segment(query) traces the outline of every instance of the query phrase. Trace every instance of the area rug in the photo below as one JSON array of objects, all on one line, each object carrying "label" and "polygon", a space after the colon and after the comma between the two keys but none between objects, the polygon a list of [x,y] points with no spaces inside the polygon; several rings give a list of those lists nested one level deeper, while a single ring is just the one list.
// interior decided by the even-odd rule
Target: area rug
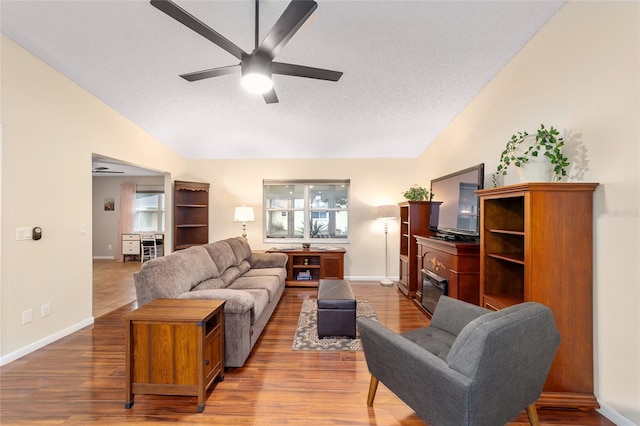
[{"label": "area rug", "polygon": [[[293,351],[358,351],[362,350],[362,344],[358,331],[355,339],[337,336],[319,339],[317,329],[317,300],[313,299],[305,299],[303,302],[295,335],[292,348]],[[378,321],[377,316],[370,302],[364,299],[357,301],[356,317],[363,317]]]}]

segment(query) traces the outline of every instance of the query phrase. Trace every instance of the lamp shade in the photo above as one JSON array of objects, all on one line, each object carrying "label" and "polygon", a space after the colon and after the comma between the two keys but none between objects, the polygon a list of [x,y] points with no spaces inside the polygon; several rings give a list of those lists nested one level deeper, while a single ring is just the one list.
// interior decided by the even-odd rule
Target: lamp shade
[{"label": "lamp shade", "polygon": [[397,218],[398,216],[398,206],[396,205],[382,205],[377,207],[377,218],[380,219],[390,219]]},{"label": "lamp shade", "polygon": [[253,207],[242,206],[242,207],[235,207],[234,222],[251,222],[255,220]]}]

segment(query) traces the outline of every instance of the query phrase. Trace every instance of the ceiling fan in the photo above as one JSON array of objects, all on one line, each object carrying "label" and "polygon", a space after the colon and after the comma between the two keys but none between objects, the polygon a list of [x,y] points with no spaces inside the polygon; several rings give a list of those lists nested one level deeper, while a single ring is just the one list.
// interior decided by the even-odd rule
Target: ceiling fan
[{"label": "ceiling fan", "polygon": [[255,1],[255,49],[249,54],[242,49],[170,0],[151,0],[150,4],[209,40],[240,60],[240,64],[209,69],[180,75],[184,79],[191,82],[234,73],[239,67],[242,73],[242,82],[246,89],[254,93],[262,94],[267,104],[277,103],[278,99],[271,81],[272,74],[276,74],[310,78],[331,81],[338,81],[343,73],[336,71],[278,62],[273,61],[275,57],[318,6],[314,0],[293,0],[288,6],[262,42],[258,45],[258,29],[259,17],[258,0]]},{"label": "ceiling fan", "polygon": [[92,169],[92,173],[109,173],[113,174],[124,173],[123,171],[110,171],[108,167],[100,166],[101,167],[96,167]]}]

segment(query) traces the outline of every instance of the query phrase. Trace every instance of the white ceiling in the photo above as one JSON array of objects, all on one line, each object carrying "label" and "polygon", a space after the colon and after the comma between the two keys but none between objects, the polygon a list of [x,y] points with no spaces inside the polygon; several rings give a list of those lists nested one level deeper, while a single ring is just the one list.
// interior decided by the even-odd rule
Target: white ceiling
[{"label": "white ceiling", "polygon": [[[275,60],[345,72],[338,83],[275,75],[274,84],[280,103],[267,105],[260,96],[246,94],[239,85],[240,73],[189,83],[177,75],[237,63],[236,58],[150,5],[147,0],[81,0],[0,0],[1,31],[162,142],[188,158],[404,158],[417,156],[564,4],[564,0],[534,1],[318,0],[318,8],[284,48]],[[228,0],[198,1],[176,0],[176,3],[249,53],[254,45],[254,0]],[[260,3],[260,41],[287,6],[289,1],[265,0]]]}]

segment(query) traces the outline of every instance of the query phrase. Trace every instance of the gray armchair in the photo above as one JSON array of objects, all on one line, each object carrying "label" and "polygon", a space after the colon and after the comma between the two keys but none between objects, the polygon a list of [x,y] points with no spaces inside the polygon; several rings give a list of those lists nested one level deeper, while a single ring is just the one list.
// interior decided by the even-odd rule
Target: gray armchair
[{"label": "gray armchair", "polygon": [[444,296],[441,297],[429,326],[398,334],[372,320],[359,318],[358,325],[371,379],[367,404],[372,406],[379,380],[409,406],[424,420],[435,426],[452,425],[504,425],[526,408],[531,425],[539,424],[535,404],[540,395],[560,340],[551,310],[543,305],[531,302],[519,304],[496,312]]}]

